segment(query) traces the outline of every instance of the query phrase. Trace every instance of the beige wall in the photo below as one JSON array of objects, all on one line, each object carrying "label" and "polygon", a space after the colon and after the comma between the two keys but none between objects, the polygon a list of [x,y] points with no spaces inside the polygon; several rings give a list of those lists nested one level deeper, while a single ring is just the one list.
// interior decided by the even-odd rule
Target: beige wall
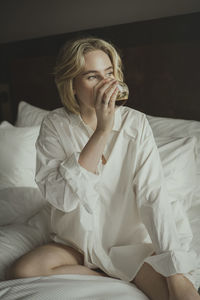
[{"label": "beige wall", "polygon": [[163,17],[191,13],[200,11],[200,0],[110,0],[0,0],[0,44],[11,41],[28,39],[64,33],[86,29],[126,23]]}]

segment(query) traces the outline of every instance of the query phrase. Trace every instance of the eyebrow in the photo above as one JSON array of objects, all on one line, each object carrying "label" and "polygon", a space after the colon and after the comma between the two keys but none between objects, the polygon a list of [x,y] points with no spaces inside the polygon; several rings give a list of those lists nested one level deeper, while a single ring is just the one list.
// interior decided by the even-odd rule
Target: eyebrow
[{"label": "eyebrow", "polygon": [[[99,71],[93,70],[89,70],[83,73],[82,74],[82,75],[86,75],[92,73],[99,73]],[[103,71],[107,71],[114,68],[113,67],[113,66],[111,66],[107,68]]]}]

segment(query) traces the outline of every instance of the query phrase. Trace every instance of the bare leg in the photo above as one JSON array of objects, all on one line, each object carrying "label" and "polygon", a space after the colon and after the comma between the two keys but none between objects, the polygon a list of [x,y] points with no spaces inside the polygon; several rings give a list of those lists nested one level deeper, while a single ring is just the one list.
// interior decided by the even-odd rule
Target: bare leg
[{"label": "bare leg", "polygon": [[149,264],[145,263],[143,265],[132,282],[133,283],[148,297],[152,300],[169,300],[169,295],[167,283],[165,278],[160,274],[155,271]]},{"label": "bare leg", "polygon": [[152,300],[200,300],[200,297],[190,281],[181,274],[174,275],[167,278],[163,277],[162,275],[158,273],[148,264],[144,263],[140,270],[137,274],[135,278],[132,282],[148,297]]},{"label": "bare leg", "polygon": [[23,278],[27,277],[44,276],[59,274],[78,274],[102,276],[107,276],[103,273],[96,272],[84,266],[83,267],[84,259],[83,255],[71,247],[56,243],[51,243],[46,245],[39,247],[26,254],[17,260],[10,268],[7,273],[7,279]]},{"label": "bare leg", "polygon": [[177,274],[167,278],[167,282],[170,296],[169,299],[172,300],[200,300],[200,297],[198,293],[190,281],[185,277],[181,274]]}]

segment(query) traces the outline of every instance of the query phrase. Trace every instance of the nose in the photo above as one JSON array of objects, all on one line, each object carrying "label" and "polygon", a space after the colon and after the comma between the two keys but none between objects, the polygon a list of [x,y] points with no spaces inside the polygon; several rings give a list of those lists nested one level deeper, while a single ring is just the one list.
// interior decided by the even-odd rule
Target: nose
[{"label": "nose", "polygon": [[100,75],[101,80],[105,80],[107,78],[106,75],[102,75],[104,74]]},{"label": "nose", "polygon": [[106,75],[100,74],[99,74],[97,78],[99,83],[101,81],[107,79]]},{"label": "nose", "polygon": [[106,80],[111,80],[115,78],[113,76],[103,75],[101,77],[102,80],[108,79]]}]

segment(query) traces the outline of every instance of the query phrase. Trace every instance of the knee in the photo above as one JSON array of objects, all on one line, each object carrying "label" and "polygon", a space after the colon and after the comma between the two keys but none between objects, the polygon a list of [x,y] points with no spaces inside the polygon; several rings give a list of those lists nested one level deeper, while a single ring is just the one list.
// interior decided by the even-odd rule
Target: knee
[{"label": "knee", "polygon": [[37,248],[22,256],[18,259],[8,268],[6,273],[5,276],[7,280],[12,279],[26,278],[30,277],[41,276],[46,276],[51,274],[51,269],[55,264],[56,266],[54,251],[53,253],[51,245],[44,245],[38,248]]},{"label": "knee", "polygon": [[18,262],[13,263],[6,271],[5,277],[7,281],[8,280],[23,278],[32,277],[34,276],[33,267],[34,266],[30,266],[32,265],[27,263],[23,263],[16,261]]}]

